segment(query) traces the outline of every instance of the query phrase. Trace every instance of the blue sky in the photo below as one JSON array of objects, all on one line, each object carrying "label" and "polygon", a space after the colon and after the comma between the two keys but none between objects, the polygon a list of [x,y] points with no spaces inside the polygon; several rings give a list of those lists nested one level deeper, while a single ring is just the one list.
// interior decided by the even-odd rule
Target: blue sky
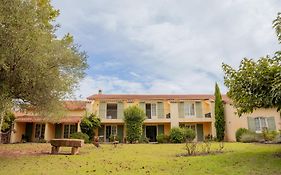
[{"label": "blue sky", "polygon": [[280,50],[272,25],[272,21],[281,10],[281,0],[223,0],[213,0],[209,1],[197,0],[192,1],[184,0],[120,0],[116,1],[102,0],[52,0],[53,6],[61,11],[57,21],[62,27],[56,32],[59,37],[66,33],[70,33],[74,36],[75,42],[81,45],[81,49],[87,52],[89,66],[86,77],[80,83],[80,88],[75,91],[76,98],[84,98],[95,93],[100,89],[105,93],[170,94],[184,94],[213,93],[215,81],[220,84],[222,92],[228,91],[223,84],[223,73],[221,67],[222,61],[237,68],[242,58],[246,57],[255,59],[268,54],[272,55],[276,50]]}]

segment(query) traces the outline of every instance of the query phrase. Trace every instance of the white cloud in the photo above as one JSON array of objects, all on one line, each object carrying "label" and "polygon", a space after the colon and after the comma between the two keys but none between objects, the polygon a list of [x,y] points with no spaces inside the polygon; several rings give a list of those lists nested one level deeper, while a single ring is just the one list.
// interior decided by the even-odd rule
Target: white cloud
[{"label": "white cloud", "polygon": [[[81,1],[69,0],[53,1],[55,7],[61,9],[61,15],[57,20],[63,25],[59,33],[70,32],[90,55],[91,68],[88,76],[81,83],[81,93],[84,97],[94,93],[101,89],[108,93],[213,93],[215,80],[219,82],[224,93],[226,89],[223,85],[223,75],[220,63],[225,62],[234,66],[238,65],[241,59],[245,57],[256,58],[272,53],[280,48],[271,25],[273,20],[281,9],[281,0],[250,0],[246,1],[242,0],[208,1],[199,0],[193,1],[178,0],[170,1],[155,0],[133,1],[127,0],[113,1],[85,0]],[[105,61],[99,60],[91,55],[104,55],[108,57]],[[107,74],[99,73],[103,69]]]}]

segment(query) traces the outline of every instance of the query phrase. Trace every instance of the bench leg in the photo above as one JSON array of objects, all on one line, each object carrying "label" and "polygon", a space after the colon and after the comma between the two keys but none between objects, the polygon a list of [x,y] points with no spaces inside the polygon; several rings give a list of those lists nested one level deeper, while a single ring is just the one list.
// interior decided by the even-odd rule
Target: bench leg
[{"label": "bench leg", "polygon": [[60,147],[52,146],[51,154],[58,154],[59,150]]},{"label": "bench leg", "polygon": [[79,152],[79,147],[72,147],[71,154],[74,155],[78,154]]}]

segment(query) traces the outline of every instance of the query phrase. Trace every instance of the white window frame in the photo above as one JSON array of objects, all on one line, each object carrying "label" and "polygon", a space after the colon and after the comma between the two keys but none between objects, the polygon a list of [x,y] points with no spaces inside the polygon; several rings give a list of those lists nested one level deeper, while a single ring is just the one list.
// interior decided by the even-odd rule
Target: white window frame
[{"label": "white window frame", "polygon": [[[184,116],[188,118],[191,117],[195,117],[196,115],[196,107],[195,102],[184,102]],[[194,107],[194,112],[192,116],[191,114],[192,104]],[[188,108],[189,108],[188,111],[188,113],[186,113],[187,109]]]},{"label": "white window frame", "polygon": [[[255,127],[256,133],[261,133],[263,130],[263,128],[268,128],[268,122],[266,117],[256,117],[254,118],[255,122]],[[265,121],[265,125],[267,126],[263,127],[262,124],[261,119],[264,119]],[[257,130],[257,128],[256,123],[257,125],[256,120],[258,120],[259,128],[259,130]]]},{"label": "white window frame", "polygon": [[[111,135],[116,136],[117,136],[118,132],[117,134],[117,125],[110,125],[111,127]],[[115,133],[113,133],[114,131],[115,129]]]},{"label": "white window frame", "polygon": [[[45,123],[36,123],[35,126],[35,134],[34,135],[35,139],[40,139],[38,138],[44,139],[45,137],[46,125]],[[38,137],[36,137],[36,126],[39,126],[39,133]],[[44,124],[44,131],[42,131],[43,126]],[[42,138],[42,134],[44,137],[44,138]]]},{"label": "white window frame", "polygon": [[[75,126],[76,127],[76,131],[72,133],[78,132],[77,131],[78,129],[78,125],[75,123],[67,123],[63,125],[63,138],[70,138],[71,133],[72,135],[71,130],[71,126]],[[65,131],[68,131],[67,132],[67,137],[65,137]],[[68,126],[67,130],[66,130],[66,126]]]},{"label": "white window frame", "polygon": [[112,104],[110,105],[115,104],[117,106],[116,110],[117,114],[116,116],[117,116],[116,118],[118,118],[118,109],[118,104],[116,103],[106,103],[105,107],[105,111],[106,119],[113,119],[112,116],[109,116],[107,111],[108,105],[109,105]]},{"label": "white window frame", "polygon": [[[150,108],[150,112],[151,118],[149,119],[152,119],[156,117],[157,117],[157,112],[158,106],[157,108],[157,103],[145,103],[145,105],[148,104],[150,104],[151,110]],[[153,107],[151,106],[155,105],[155,115],[153,115],[153,109],[152,111]]]}]

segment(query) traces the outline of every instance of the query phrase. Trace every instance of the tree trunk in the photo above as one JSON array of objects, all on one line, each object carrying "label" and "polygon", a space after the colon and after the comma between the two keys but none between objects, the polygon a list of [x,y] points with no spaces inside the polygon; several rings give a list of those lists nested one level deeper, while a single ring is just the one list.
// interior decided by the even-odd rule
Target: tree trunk
[{"label": "tree trunk", "polygon": [[1,129],[2,131],[2,127],[4,120],[4,112],[0,112],[0,145],[2,143],[1,139],[2,141],[2,132]]}]

